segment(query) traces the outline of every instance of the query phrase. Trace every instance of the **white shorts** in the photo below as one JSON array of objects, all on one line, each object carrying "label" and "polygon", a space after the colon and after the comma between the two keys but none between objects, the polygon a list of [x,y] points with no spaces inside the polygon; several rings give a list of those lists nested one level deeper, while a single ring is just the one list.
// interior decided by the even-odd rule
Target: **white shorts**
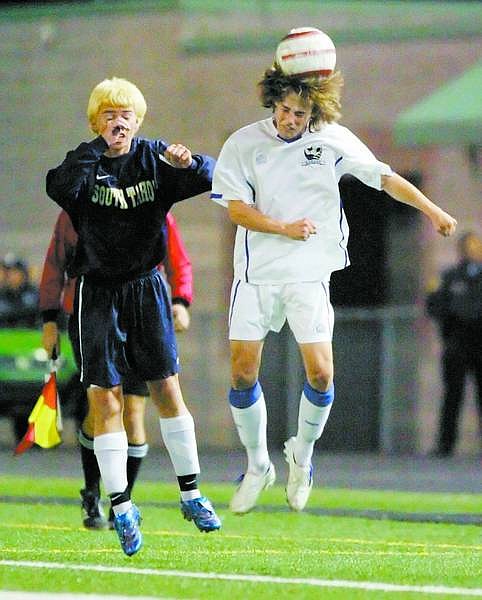
[{"label": "white shorts", "polygon": [[279,332],[286,320],[298,343],[332,342],[334,315],[329,294],[329,279],[324,281],[295,283],[276,285],[256,285],[237,280],[232,284],[229,317],[229,340],[259,341],[264,339],[270,330]]}]

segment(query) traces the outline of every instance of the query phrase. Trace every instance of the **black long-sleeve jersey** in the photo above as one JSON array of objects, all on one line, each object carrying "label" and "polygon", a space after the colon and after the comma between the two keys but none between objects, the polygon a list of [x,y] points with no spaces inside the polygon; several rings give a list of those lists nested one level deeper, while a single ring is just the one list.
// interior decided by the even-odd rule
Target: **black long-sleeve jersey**
[{"label": "black long-sleeve jersey", "polygon": [[134,138],[129,153],[113,158],[103,155],[109,146],[100,135],[91,142],[80,144],[75,150],[68,152],[63,162],[56,168],[48,172],[46,182],[47,194],[68,213],[79,237],[76,253],[69,271],[69,276],[87,275],[94,279],[109,282],[126,281],[152,269],[164,259],[166,251],[165,230],[165,216],[174,203],[210,190],[215,160],[207,155],[193,155],[193,163],[189,169],[173,168],[162,155],[168,145],[165,140],[150,140],[142,138]]}]

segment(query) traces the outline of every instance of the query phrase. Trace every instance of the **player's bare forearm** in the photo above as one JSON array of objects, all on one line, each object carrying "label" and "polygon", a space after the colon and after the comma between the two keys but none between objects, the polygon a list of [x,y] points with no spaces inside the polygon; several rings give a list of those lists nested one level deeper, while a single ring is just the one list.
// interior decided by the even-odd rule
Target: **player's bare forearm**
[{"label": "player's bare forearm", "polygon": [[311,220],[304,218],[292,223],[288,223],[274,219],[269,216],[262,213],[256,209],[239,200],[230,200],[228,206],[228,211],[230,219],[234,224],[239,225],[249,230],[264,233],[282,235],[291,239],[305,241],[312,235],[316,233],[316,227]]},{"label": "player's bare forearm", "polygon": [[457,221],[451,216],[427,198],[421,191],[408,181],[396,173],[394,173],[390,176],[382,175],[382,186],[383,190],[396,200],[403,203],[411,206],[421,211],[430,219],[435,230],[442,235],[449,236],[455,232]]},{"label": "player's bare forearm", "polygon": [[228,206],[228,211],[230,219],[234,224],[239,225],[247,229],[264,233],[282,234],[286,223],[274,219],[262,213],[255,208],[248,205],[242,201],[238,200],[230,200]]}]

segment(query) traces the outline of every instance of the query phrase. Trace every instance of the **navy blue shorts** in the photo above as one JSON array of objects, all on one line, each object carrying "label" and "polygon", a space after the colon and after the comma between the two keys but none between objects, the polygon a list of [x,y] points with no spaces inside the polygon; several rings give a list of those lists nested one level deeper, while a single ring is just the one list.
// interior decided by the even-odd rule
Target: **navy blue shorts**
[{"label": "navy blue shorts", "polygon": [[[123,375],[122,382],[123,391],[124,395],[128,395],[149,396],[149,390],[145,382],[139,378],[136,374],[130,371]],[[75,361],[80,374],[80,365],[81,361],[80,356],[79,340],[77,324],[77,320],[74,316],[70,316],[68,323],[68,333],[74,355]]]},{"label": "navy blue shorts", "polygon": [[[133,280],[112,285],[91,280],[85,276],[80,277],[77,284],[74,312],[77,330],[81,380],[85,386],[92,384],[107,388],[121,384],[126,377],[139,384],[143,382],[164,379],[179,372],[179,362],[169,295],[161,274],[156,268],[149,273]],[[129,389],[125,388],[124,393],[136,393]]]}]

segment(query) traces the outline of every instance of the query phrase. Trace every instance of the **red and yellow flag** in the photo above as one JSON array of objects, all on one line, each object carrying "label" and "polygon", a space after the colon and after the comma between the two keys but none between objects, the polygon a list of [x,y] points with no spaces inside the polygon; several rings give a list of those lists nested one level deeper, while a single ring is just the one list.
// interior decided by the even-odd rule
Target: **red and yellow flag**
[{"label": "red and yellow flag", "polygon": [[51,448],[61,443],[60,431],[62,430],[59,399],[57,389],[56,374],[53,370],[48,378],[38,399],[28,419],[28,428],[26,433],[14,451],[16,455],[23,453],[36,444],[44,448]]}]

